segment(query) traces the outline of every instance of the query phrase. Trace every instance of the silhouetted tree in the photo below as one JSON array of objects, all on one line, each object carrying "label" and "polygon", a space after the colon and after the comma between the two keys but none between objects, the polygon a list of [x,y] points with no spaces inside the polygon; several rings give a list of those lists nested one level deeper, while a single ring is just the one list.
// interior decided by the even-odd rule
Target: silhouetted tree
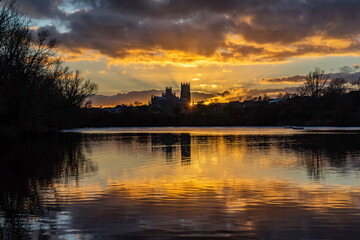
[{"label": "silhouetted tree", "polygon": [[310,72],[306,77],[304,84],[299,90],[300,95],[304,96],[319,97],[324,94],[325,86],[326,84],[329,78],[329,77],[324,71],[317,68],[316,68],[314,72]]},{"label": "silhouetted tree", "polygon": [[2,126],[11,126],[17,129],[35,129],[46,128],[51,125],[54,127],[58,127],[62,117],[70,114],[63,112],[80,107],[88,97],[95,93],[97,86],[89,81],[81,77],[78,72],[72,73],[68,67],[64,66],[61,61],[56,52],[56,41],[49,38],[49,33],[45,31],[37,32],[30,29],[30,21],[19,13],[14,2],[7,4],[3,4],[0,10],[0,122]]},{"label": "silhouetted tree", "polygon": [[329,85],[326,90],[326,93],[329,94],[345,94],[347,90],[346,83],[346,81],[342,78],[336,78],[332,80],[331,81]]},{"label": "silhouetted tree", "polygon": [[82,77],[80,75],[79,71],[74,72],[76,73],[69,72],[67,66],[63,71],[57,82],[58,82],[58,87],[61,91],[63,96],[66,101],[67,105],[64,106],[71,106],[75,107],[77,106],[81,106],[87,98],[93,94],[97,89],[97,85]]}]

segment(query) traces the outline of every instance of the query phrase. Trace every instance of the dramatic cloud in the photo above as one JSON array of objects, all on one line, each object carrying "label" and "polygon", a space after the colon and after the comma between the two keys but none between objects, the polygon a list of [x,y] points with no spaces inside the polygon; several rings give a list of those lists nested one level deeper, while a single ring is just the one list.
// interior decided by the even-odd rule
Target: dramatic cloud
[{"label": "dramatic cloud", "polygon": [[20,10],[20,11],[24,12],[30,16],[31,17],[39,19],[50,18],[55,18],[59,17],[63,18],[65,17],[65,13],[61,10],[60,11],[59,6],[65,1],[61,0],[17,0],[16,3]]},{"label": "dramatic cloud", "polygon": [[226,90],[225,90],[222,92],[218,93],[218,96],[224,97],[230,95],[230,91]]},{"label": "dramatic cloud", "polygon": [[[232,101],[252,95],[256,96],[266,93],[276,95],[287,87],[298,87],[303,81],[307,72],[317,66],[328,71],[334,68],[338,73],[330,74],[330,78],[343,77],[349,82],[359,79],[357,71],[360,54],[360,1],[354,0],[343,1],[339,0],[220,0],[55,0],[18,0],[19,9],[33,19],[38,31],[46,30],[60,42],[59,51],[64,60],[73,68],[83,70],[87,77],[97,81],[100,87],[100,94],[104,95],[127,91],[153,89],[161,89],[169,85],[177,88],[181,81],[191,81],[193,91],[208,91],[214,95],[198,99],[210,98],[215,101]],[[152,94],[140,94],[136,97],[131,97],[133,93],[125,96],[121,94],[109,98],[98,96],[94,98],[94,102],[101,98],[95,105],[113,105],[138,101],[147,103]],[[271,85],[277,89],[270,91]],[[177,83],[170,83],[166,78]]]},{"label": "dramatic cloud", "polygon": [[185,64],[260,62],[270,62],[285,61],[292,57],[355,54],[360,54],[360,24],[360,2],[353,0],[346,1],[336,0],[295,0],[291,1],[277,0],[261,0],[257,1],[249,0],[240,1],[234,0],[128,0],[48,0],[22,0],[18,3],[32,16],[36,18],[60,19],[60,25],[69,30],[61,33],[53,28],[51,32],[60,40],[64,49],[80,55],[87,51],[94,51],[118,61],[131,62],[152,62],[178,64]]},{"label": "dramatic cloud", "polygon": [[348,72],[344,73],[340,72],[341,73],[330,73],[329,76],[330,79],[341,78],[342,78],[349,83],[353,82],[354,81],[359,79],[360,77],[360,72],[352,73],[354,72]]},{"label": "dramatic cloud", "polygon": [[305,80],[305,76],[297,75],[293,75],[295,76],[288,76],[272,78],[261,78],[260,81],[262,83],[300,83],[304,81]]},{"label": "dramatic cloud", "polygon": [[[346,80],[347,82],[351,82],[360,78],[360,72],[355,72],[358,68],[356,64],[352,67],[348,66],[344,66],[340,68],[338,73],[331,73],[327,74],[329,78],[329,79],[342,78]],[[271,78],[262,78],[261,77],[260,82],[264,84],[269,84],[286,83],[291,84],[302,83],[306,80],[306,75],[295,75],[293,76],[287,76]]]}]

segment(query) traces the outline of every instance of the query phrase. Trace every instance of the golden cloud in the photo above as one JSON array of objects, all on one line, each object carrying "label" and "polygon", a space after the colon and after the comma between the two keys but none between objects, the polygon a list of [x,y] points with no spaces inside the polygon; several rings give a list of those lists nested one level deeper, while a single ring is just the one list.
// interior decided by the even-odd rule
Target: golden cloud
[{"label": "golden cloud", "polygon": [[[168,50],[160,48],[148,49],[131,49],[119,51],[112,56],[105,54],[100,51],[86,48],[70,49],[62,48],[64,61],[100,61],[105,59],[109,65],[125,65],[134,63],[148,65],[173,65],[179,67],[193,67],[213,65],[218,65],[222,66],[227,65],[271,64],[288,62],[290,58],[297,57],[318,57],[328,55],[335,55],[339,56],[352,55],[360,55],[360,44],[350,39],[330,39],[325,36],[313,36],[294,43],[285,45],[280,43],[262,43],[248,42],[240,35],[228,34],[222,46],[216,49],[212,55],[203,55],[192,51],[178,50]],[[287,81],[282,82],[293,82],[289,78]],[[229,72],[224,68],[223,72]],[[261,79],[266,83],[267,79]]]}]

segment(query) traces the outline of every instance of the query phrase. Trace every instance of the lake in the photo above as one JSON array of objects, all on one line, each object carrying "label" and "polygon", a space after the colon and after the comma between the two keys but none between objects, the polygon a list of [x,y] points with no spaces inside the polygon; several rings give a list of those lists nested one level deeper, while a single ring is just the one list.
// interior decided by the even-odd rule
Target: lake
[{"label": "lake", "polygon": [[300,130],[277,128],[227,127],[171,128],[125,128],[75,129],[52,135],[8,140],[1,145],[0,174],[0,239],[244,239],[359,239],[360,229],[360,128],[307,128]]}]

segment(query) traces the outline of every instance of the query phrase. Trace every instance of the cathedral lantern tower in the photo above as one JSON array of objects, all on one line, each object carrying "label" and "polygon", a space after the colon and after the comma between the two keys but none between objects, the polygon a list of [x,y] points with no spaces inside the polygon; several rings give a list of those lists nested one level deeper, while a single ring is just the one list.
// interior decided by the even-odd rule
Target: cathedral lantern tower
[{"label": "cathedral lantern tower", "polygon": [[172,92],[172,87],[166,87],[165,97],[166,96],[168,96],[169,97],[173,95]]}]

